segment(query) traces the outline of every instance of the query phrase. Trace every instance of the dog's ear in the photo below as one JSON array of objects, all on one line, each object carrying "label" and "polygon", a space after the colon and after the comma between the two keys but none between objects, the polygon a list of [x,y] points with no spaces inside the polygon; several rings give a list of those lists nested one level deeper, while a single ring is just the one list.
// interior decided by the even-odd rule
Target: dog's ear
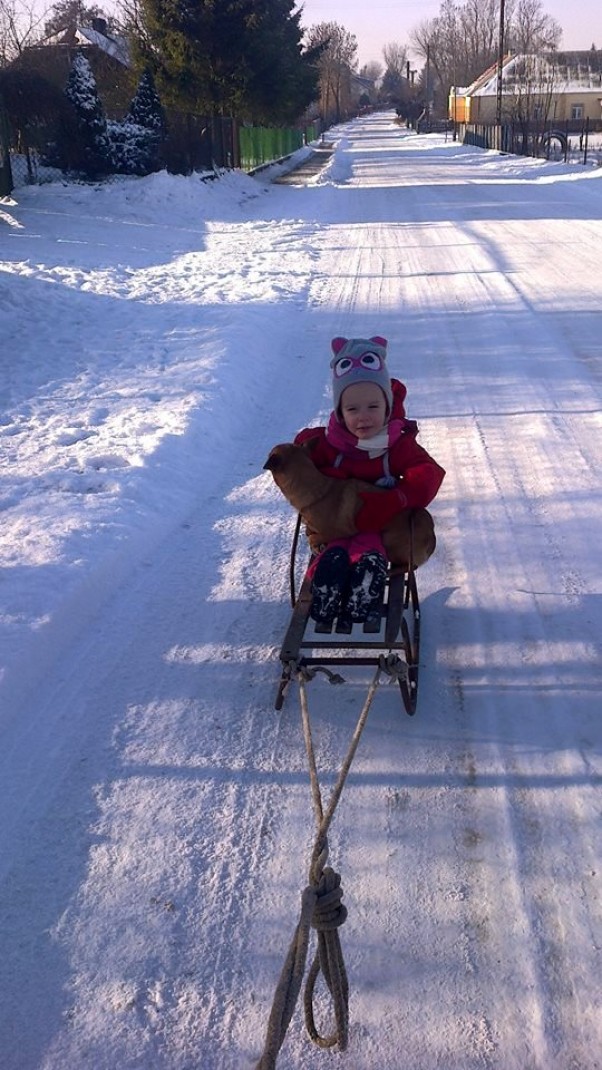
[{"label": "dog's ear", "polygon": [[311,456],[319,440],[320,435],[315,435],[305,440],[300,444],[300,448],[307,454]]}]

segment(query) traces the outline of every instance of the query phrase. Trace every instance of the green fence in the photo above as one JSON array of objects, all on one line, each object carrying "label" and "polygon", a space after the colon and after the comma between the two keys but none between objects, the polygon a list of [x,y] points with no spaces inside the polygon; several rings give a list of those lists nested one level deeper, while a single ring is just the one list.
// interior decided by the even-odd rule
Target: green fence
[{"label": "green fence", "polygon": [[250,171],[267,164],[284,158],[318,137],[317,123],[304,128],[274,128],[241,126],[239,130],[240,168],[245,171]]}]

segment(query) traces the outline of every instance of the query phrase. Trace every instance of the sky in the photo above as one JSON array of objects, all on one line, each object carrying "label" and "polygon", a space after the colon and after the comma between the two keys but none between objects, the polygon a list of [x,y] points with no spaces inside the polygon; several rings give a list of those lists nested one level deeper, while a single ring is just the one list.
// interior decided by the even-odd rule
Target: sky
[{"label": "sky", "polygon": [[[17,189],[0,203],[0,1039],[3,1070],[254,1070],[264,1047],[269,1012],[307,880],[315,827],[296,682],[275,712],[280,647],[290,618],[289,561],[295,515],[263,467],[272,446],[329,417],[331,338],[385,336],[390,372],[407,383],[407,415],[419,422],[421,442],[448,472],[433,505],[438,550],[418,574],[422,631],[418,713],[405,715],[397,683],[380,682],[329,834],[330,863],[340,875],[348,917],[340,933],[350,988],[349,1048],[335,1063],[343,1070],[568,1070],[598,1070],[602,1046],[600,873],[602,522],[602,168],[513,158],[402,129],[387,112],[329,130],[335,151],[308,186],[273,183],[296,159],[256,175],[119,177],[106,184],[58,181]],[[334,688],[321,674],[307,686],[310,718],[325,806],[349,745],[373,670],[341,666],[346,683]],[[277,1070],[322,1070],[334,1057],[311,1044],[298,1006],[285,1038]],[[317,1016],[326,1029],[330,1007],[320,993]]]},{"label": "sky", "polygon": [[[358,58],[361,65],[373,60],[382,61],[382,47],[392,41],[408,45],[412,29],[420,23],[437,15],[441,6],[439,0],[399,0],[388,2],[373,0],[369,3],[341,0],[304,0],[302,24],[308,27],[319,22],[332,21],[338,22],[356,36],[358,43]],[[602,48],[602,13],[598,0],[580,0],[569,7],[561,0],[544,0],[543,10],[558,21],[563,29],[563,47],[567,49],[589,49],[593,41],[598,48]]]}]

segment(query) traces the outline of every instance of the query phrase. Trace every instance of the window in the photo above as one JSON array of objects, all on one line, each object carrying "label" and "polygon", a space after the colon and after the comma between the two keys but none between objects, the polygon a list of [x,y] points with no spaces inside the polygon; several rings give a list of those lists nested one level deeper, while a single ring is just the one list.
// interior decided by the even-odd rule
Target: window
[{"label": "window", "polygon": [[579,120],[583,118],[583,104],[575,104],[571,106],[571,120]]}]

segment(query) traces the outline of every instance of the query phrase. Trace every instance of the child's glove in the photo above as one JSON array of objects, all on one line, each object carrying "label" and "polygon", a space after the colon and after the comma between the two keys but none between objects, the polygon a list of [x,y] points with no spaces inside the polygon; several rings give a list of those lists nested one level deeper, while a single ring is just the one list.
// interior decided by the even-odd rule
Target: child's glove
[{"label": "child's glove", "polygon": [[359,494],[362,504],[354,519],[358,533],[380,531],[400,512],[407,507],[407,499],[405,494],[399,486],[394,489],[378,492],[363,492]]}]

